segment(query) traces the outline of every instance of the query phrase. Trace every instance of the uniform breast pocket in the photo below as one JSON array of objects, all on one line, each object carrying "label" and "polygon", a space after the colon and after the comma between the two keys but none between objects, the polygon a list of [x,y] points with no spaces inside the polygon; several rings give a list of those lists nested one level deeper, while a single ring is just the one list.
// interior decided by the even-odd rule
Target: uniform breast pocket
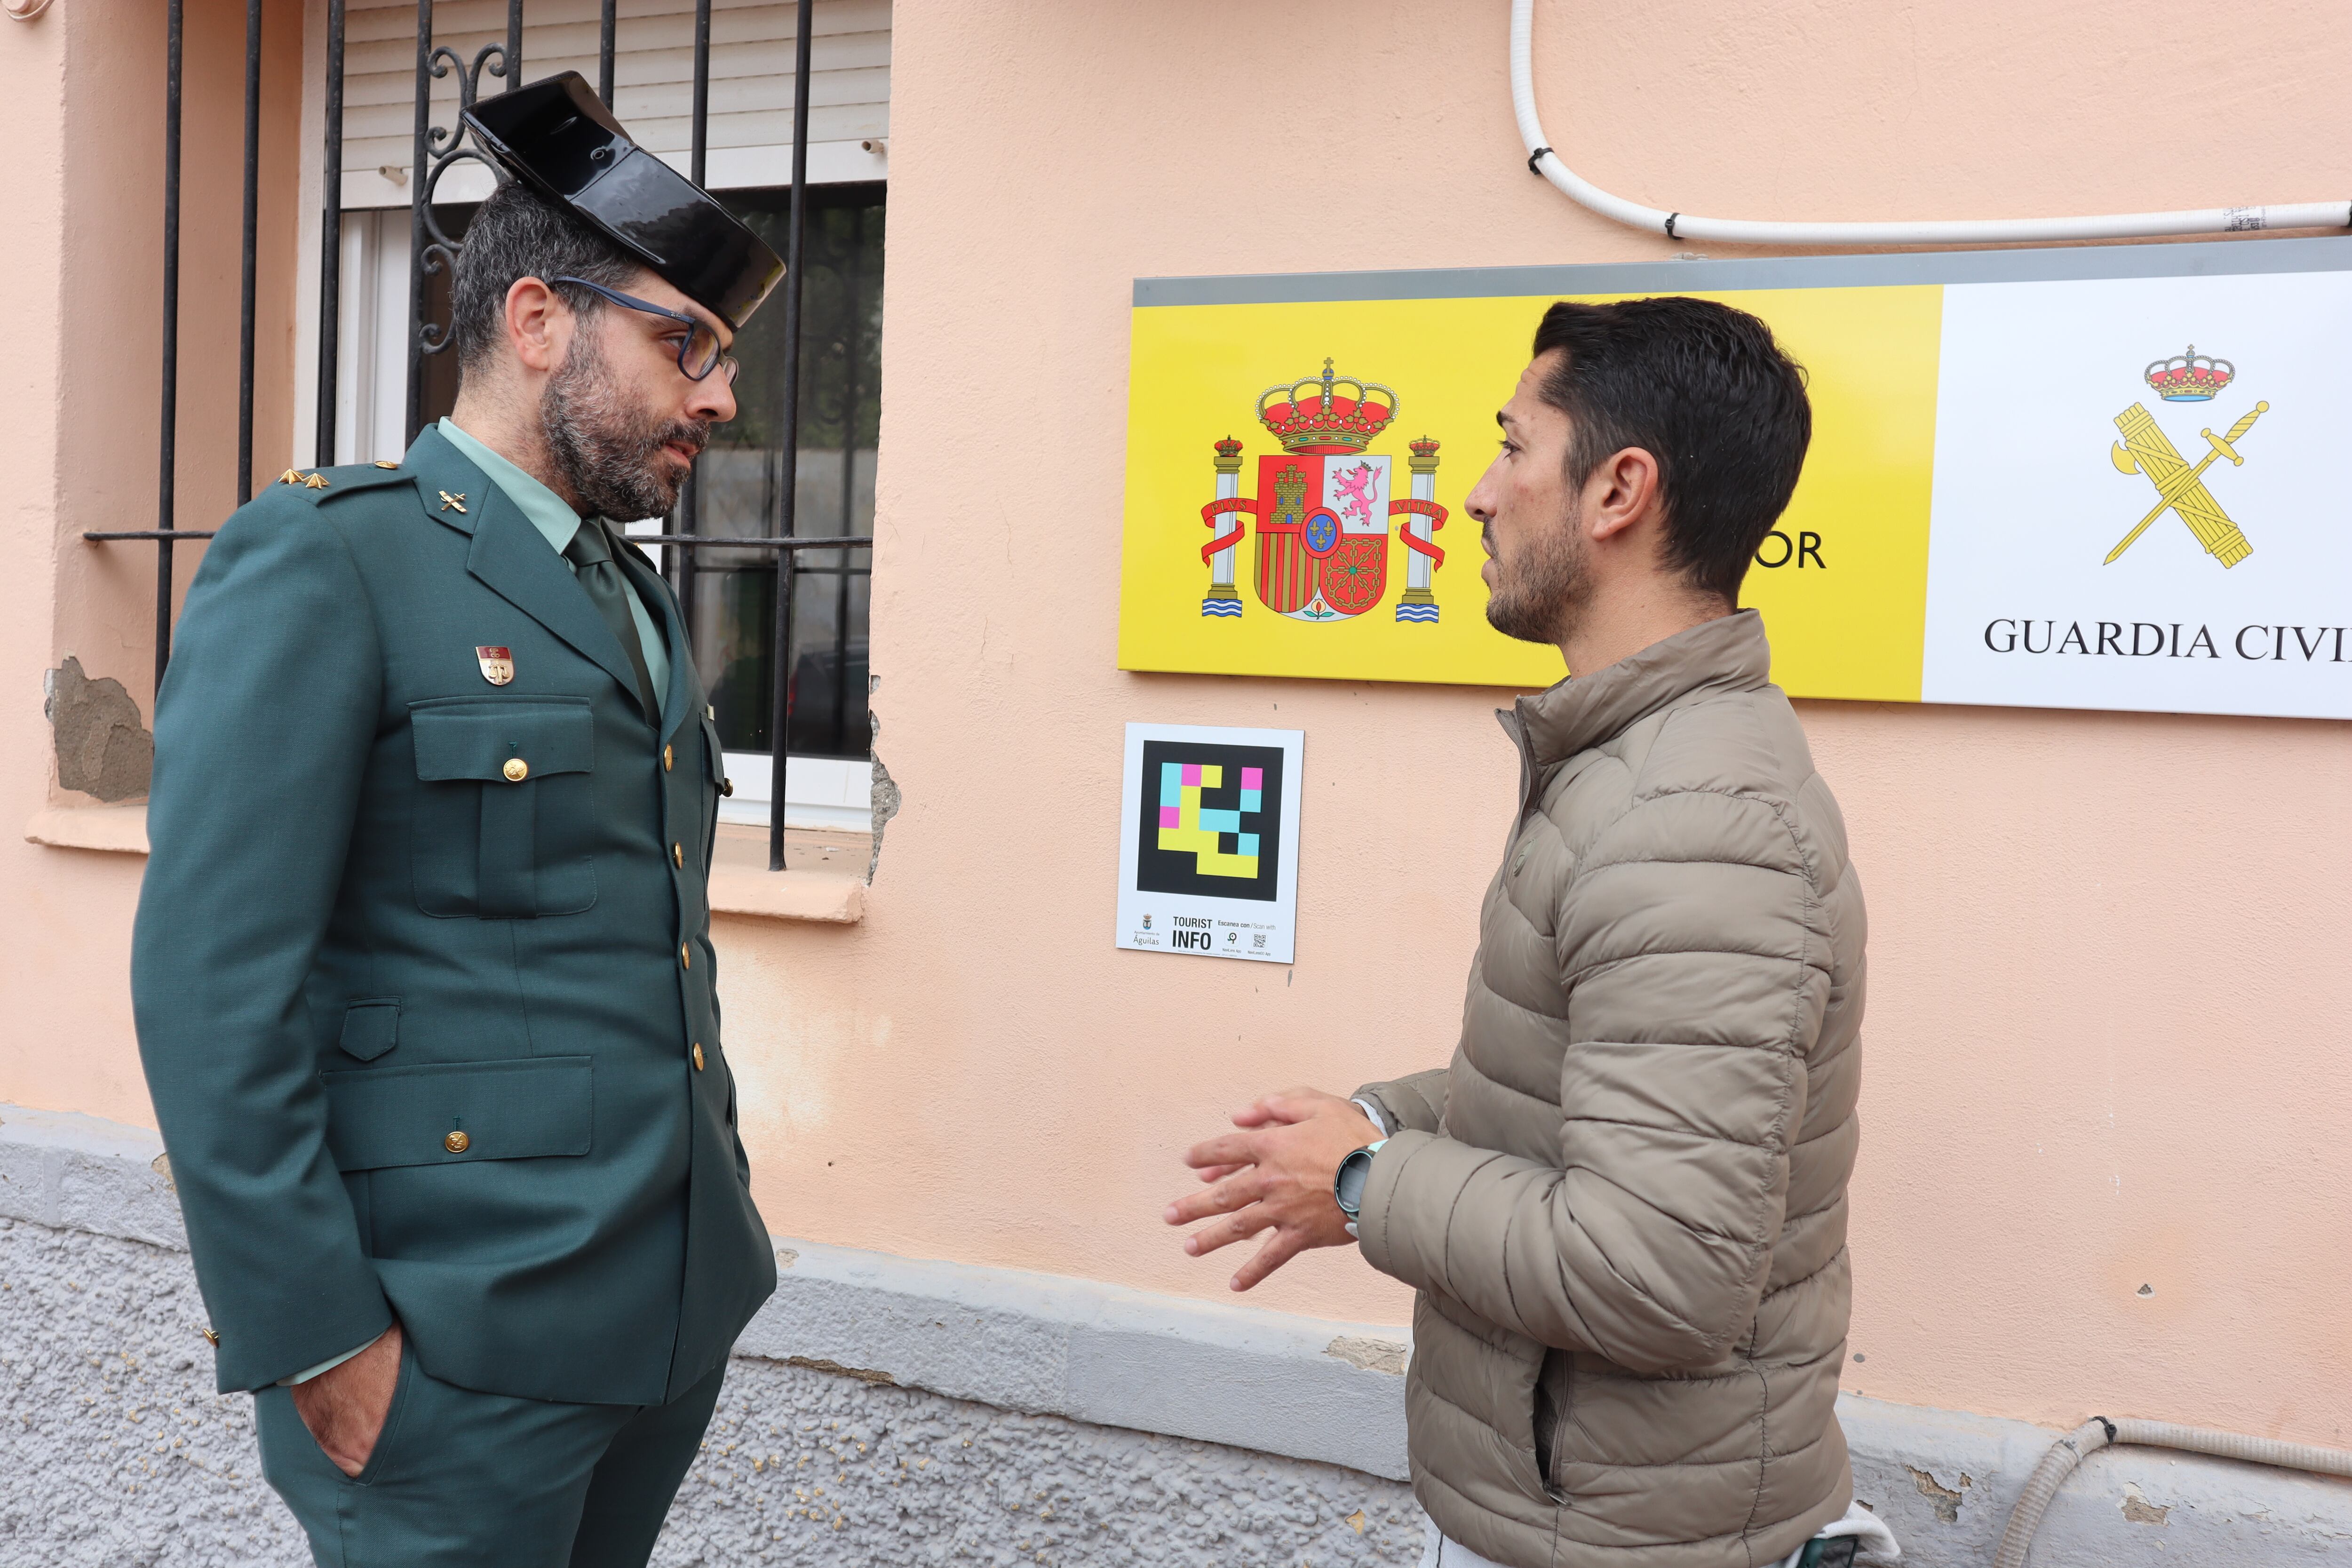
[{"label": "uniform breast pocket", "polygon": [[416,900],[424,912],[436,917],[529,918],[580,912],[594,905],[597,894],[593,866],[593,719],[586,698],[436,699],[410,705],[417,777],[412,840],[412,866]]}]

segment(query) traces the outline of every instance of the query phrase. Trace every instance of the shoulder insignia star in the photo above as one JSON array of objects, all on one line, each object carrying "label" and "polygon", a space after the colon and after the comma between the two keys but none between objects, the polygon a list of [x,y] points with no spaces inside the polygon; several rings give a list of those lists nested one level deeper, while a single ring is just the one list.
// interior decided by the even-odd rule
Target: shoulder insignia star
[{"label": "shoulder insignia star", "polygon": [[399,467],[397,462],[390,460],[376,460],[373,466],[381,469],[392,470]]},{"label": "shoulder insignia star", "polygon": [[290,468],[278,477],[278,483],[289,485],[302,485],[306,477],[298,469]]},{"label": "shoulder insignia star", "polygon": [[331,483],[323,474],[313,472],[303,482],[306,488],[320,489],[330,488]]}]

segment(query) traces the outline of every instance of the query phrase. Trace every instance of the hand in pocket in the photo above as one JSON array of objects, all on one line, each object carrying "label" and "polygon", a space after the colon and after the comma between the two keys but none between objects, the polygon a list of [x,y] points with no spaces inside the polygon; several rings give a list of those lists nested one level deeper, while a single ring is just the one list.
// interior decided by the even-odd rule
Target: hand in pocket
[{"label": "hand in pocket", "polygon": [[303,1423],[322,1451],[346,1476],[356,1477],[366,1466],[385,1425],[397,1385],[403,1342],[402,1330],[397,1321],[358,1355],[291,1389],[292,1402]]}]

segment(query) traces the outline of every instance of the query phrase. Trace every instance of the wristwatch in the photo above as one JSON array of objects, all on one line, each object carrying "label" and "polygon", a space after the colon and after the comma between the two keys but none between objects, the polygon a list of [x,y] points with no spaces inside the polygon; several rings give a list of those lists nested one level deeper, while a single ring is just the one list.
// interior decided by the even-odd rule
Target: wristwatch
[{"label": "wristwatch", "polygon": [[1335,1174],[1334,1190],[1337,1205],[1348,1219],[1349,1232],[1353,1235],[1372,1159],[1388,1140],[1384,1139],[1352,1151],[1342,1159]]}]

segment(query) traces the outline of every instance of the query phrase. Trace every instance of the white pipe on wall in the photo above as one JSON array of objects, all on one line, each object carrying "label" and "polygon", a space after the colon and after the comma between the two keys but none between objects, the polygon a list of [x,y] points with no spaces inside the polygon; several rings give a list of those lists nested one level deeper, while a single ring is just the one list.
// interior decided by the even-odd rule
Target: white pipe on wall
[{"label": "white pipe on wall", "polygon": [[1510,76],[1515,113],[1531,168],[1576,202],[1614,221],[1685,240],[1776,246],[1943,245],[2054,242],[2167,237],[2263,230],[2352,226],[2352,200],[2059,218],[1923,222],[1770,222],[1711,218],[1645,206],[1603,191],[1574,174],[1549,145],[1536,107],[1532,82],[1531,45],[1534,0],[1511,0]]},{"label": "white pipe on wall", "polygon": [[1995,1568],[2025,1568],[2032,1539],[2042,1516],[2060,1489],[2084,1458],[2111,1444],[2137,1444],[2329,1475],[2352,1478],[2352,1451],[2294,1444],[2229,1432],[2138,1419],[2095,1416],[2053,1446],[2030,1477],[2006,1528],[1995,1558]]}]

